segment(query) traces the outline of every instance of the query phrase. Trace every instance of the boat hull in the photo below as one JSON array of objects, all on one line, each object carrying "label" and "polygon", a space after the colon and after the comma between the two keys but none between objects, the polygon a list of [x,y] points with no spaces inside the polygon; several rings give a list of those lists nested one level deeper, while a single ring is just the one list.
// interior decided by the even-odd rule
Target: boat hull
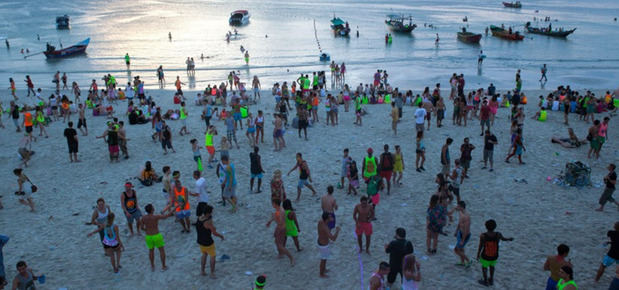
[{"label": "boat hull", "polygon": [[482,37],[482,35],[480,34],[476,34],[468,32],[467,33],[459,32],[457,34],[458,41],[459,40],[466,43],[479,43]]},{"label": "boat hull", "polygon": [[518,33],[508,33],[508,30],[495,26],[491,26],[491,31],[493,36],[501,38],[508,40],[519,41],[524,39],[524,36]]},{"label": "boat hull", "polygon": [[405,25],[398,22],[391,21],[389,20],[385,20],[385,23],[388,28],[392,31],[402,33],[409,33],[411,32],[417,27],[416,24],[410,25]]},{"label": "boat hull", "polygon": [[575,28],[570,30],[560,31],[542,31],[541,29],[532,27],[526,27],[528,33],[529,33],[548,36],[553,37],[566,37],[571,34],[577,29]]},{"label": "boat hull", "polygon": [[87,39],[77,44],[63,49],[51,51],[47,51],[43,52],[44,54],[48,59],[63,58],[77,55],[84,54],[88,46],[90,39]]},{"label": "boat hull", "polygon": [[520,4],[513,3],[507,2],[502,2],[504,6],[504,7],[509,8],[520,8],[523,6]]}]

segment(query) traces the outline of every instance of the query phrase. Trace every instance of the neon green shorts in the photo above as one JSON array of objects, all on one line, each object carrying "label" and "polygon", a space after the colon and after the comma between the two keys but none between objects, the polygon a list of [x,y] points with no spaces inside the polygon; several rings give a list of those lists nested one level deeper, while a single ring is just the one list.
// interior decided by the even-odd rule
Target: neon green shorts
[{"label": "neon green shorts", "polygon": [[163,237],[161,234],[162,233],[158,233],[154,235],[146,235],[145,238],[146,246],[150,249],[157,248],[161,248],[165,246],[165,243]]},{"label": "neon green shorts", "polygon": [[481,264],[483,268],[494,267],[496,265],[497,261],[498,260],[493,260],[491,261],[485,260],[482,258],[480,258],[479,261]]}]

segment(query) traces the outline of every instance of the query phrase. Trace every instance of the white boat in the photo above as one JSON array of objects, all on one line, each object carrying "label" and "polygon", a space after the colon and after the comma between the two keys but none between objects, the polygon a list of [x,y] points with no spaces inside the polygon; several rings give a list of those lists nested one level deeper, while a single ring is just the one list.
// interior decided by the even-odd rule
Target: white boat
[{"label": "white boat", "polygon": [[249,23],[250,15],[250,13],[246,10],[236,10],[231,13],[229,20],[229,24],[232,25],[236,26],[245,25]]}]

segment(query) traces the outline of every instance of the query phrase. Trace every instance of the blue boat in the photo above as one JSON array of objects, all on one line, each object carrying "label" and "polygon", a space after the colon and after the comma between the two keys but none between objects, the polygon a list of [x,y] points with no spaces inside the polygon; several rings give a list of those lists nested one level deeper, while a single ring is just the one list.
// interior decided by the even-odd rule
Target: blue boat
[{"label": "blue boat", "polygon": [[351,30],[349,26],[348,22],[344,21],[341,18],[333,16],[335,17],[331,20],[331,27],[335,34],[337,37],[337,35],[345,37],[349,36],[349,34]]},{"label": "blue boat", "polygon": [[57,50],[53,46],[48,43],[47,46],[46,51],[43,52],[47,58],[61,58],[80,54],[85,53],[87,47],[90,41],[90,38],[88,38],[72,46],[63,49]]}]

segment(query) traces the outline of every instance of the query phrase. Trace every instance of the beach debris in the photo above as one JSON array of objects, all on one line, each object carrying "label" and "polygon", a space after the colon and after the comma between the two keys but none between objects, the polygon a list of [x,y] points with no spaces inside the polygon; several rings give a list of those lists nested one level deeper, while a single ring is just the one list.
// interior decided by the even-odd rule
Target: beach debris
[{"label": "beach debris", "polygon": [[77,213],[73,213],[72,216],[78,216],[79,214],[79,212],[75,212]]},{"label": "beach debris", "polygon": [[253,272],[249,271],[247,271],[246,270],[245,275],[249,276],[253,275]]},{"label": "beach debris", "polygon": [[514,182],[518,183],[522,183],[527,184],[529,183],[525,180],[527,179],[521,178],[523,179],[514,179]]}]

